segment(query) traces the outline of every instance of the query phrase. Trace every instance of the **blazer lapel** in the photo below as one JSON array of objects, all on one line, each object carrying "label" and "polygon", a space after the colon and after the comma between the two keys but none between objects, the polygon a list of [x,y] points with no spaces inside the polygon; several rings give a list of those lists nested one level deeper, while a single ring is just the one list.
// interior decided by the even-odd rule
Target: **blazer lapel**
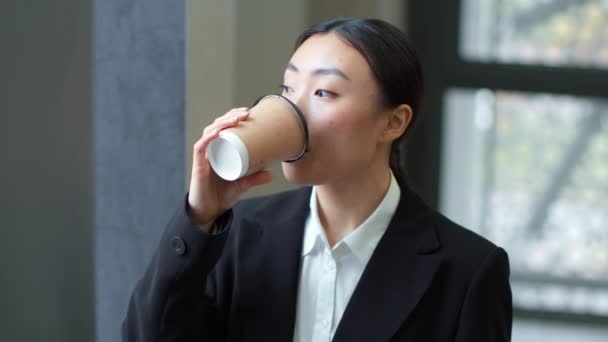
[{"label": "blazer lapel", "polygon": [[256,212],[254,220],[260,229],[261,237],[260,244],[255,247],[260,249],[260,259],[256,260],[256,269],[250,278],[256,284],[252,287],[256,291],[253,295],[260,299],[259,303],[264,303],[259,312],[262,320],[256,329],[260,333],[253,336],[267,336],[266,340],[281,341],[293,341],[296,315],[297,295],[298,290],[304,227],[309,210],[309,203],[311,188],[307,187],[286,194],[276,202],[269,202],[267,206]]},{"label": "blazer lapel", "polygon": [[339,323],[333,341],[340,342],[363,341],[389,341],[412,311],[429,286],[441,262],[440,253],[434,253],[440,246],[434,227],[428,220],[424,220],[432,211],[410,190],[403,186],[400,203],[396,213],[368,263]]}]

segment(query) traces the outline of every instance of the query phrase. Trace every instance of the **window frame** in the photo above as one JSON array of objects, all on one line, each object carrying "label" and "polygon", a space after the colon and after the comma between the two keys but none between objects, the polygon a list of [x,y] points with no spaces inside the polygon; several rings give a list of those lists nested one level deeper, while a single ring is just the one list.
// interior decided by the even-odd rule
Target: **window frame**
[{"label": "window frame", "polygon": [[[529,65],[496,62],[487,62],[466,60],[460,55],[462,8],[462,0],[441,1],[436,0],[410,1],[407,31],[422,61],[426,84],[424,110],[416,128],[409,137],[407,155],[407,163],[409,183],[431,206],[438,208],[439,203],[442,147],[442,127],[446,108],[444,99],[450,89],[485,89],[576,96],[591,98],[608,99],[608,69],[592,67]],[[559,320],[608,323],[608,317],[584,314],[514,308],[515,314],[536,318],[553,318]],[[601,287],[608,289],[608,282],[581,282],[571,279],[542,277],[542,281],[560,285],[581,285],[591,288]],[[539,276],[532,274],[522,274],[512,271],[511,280],[516,281],[539,281]]]}]

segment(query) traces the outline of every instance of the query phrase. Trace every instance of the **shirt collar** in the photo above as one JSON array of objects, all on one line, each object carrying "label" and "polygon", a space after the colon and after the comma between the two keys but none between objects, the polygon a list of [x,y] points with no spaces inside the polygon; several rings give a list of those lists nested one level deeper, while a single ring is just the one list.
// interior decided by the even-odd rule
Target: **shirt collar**
[{"label": "shirt collar", "polygon": [[303,256],[307,255],[311,253],[315,247],[321,245],[326,239],[319,217],[318,213],[316,195],[316,187],[313,186],[310,197],[310,213],[307,220],[305,227],[304,238],[304,242],[302,252]]},{"label": "shirt collar", "polygon": [[[362,264],[367,264],[377,245],[387,228],[397,208],[400,198],[401,190],[391,170],[391,181],[387,192],[379,205],[366,220],[334,247],[335,248],[342,244],[346,245]],[[313,187],[310,199],[310,214],[306,225],[302,255],[306,255],[312,252],[316,246],[329,246],[318,215],[316,192],[315,187]]]}]

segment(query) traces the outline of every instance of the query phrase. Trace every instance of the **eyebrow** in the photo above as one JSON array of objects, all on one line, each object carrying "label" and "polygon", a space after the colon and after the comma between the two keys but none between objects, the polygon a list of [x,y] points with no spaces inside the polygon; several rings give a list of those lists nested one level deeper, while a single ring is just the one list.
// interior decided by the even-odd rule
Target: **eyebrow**
[{"label": "eyebrow", "polygon": [[[340,69],[336,68],[317,68],[319,69],[314,69],[311,73],[316,76],[319,75],[333,75],[341,77],[345,79],[346,80],[350,81],[350,78],[343,72]],[[287,63],[286,70],[289,70],[295,72],[299,72],[299,70],[296,66],[291,63]]]}]

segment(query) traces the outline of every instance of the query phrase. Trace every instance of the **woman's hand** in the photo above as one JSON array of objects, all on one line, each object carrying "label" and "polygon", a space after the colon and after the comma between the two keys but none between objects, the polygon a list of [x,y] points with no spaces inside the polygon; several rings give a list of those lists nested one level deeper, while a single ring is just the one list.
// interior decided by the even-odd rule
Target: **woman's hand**
[{"label": "woman's hand", "polygon": [[213,124],[206,127],[203,131],[202,137],[194,144],[193,155],[192,172],[188,196],[189,214],[193,221],[202,229],[208,232],[211,228],[214,221],[236,203],[242,193],[254,186],[272,182],[272,176],[271,171],[264,170],[234,181],[227,181],[219,177],[212,169],[208,160],[206,150],[210,142],[218,137],[220,131],[237,125],[239,121],[247,120],[249,113],[248,108],[244,107],[231,110],[224,115],[216,119]]}]

